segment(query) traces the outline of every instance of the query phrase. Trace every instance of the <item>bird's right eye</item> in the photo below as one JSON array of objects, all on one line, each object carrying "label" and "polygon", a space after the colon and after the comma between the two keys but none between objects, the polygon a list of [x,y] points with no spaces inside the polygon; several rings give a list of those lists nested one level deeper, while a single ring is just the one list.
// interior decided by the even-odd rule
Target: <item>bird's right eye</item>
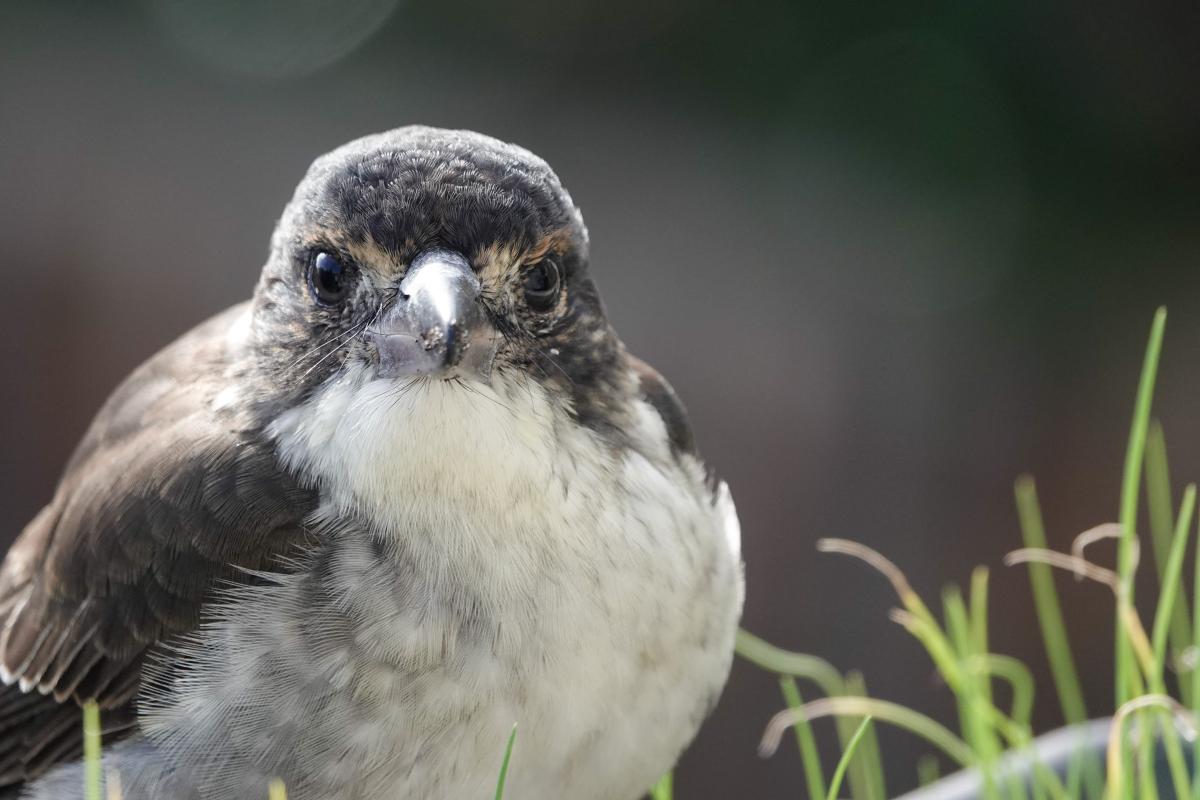
[{"label": "bird's right eye", "polygon": [[324,306],[334,306],[344,301],[349,293],[350,280],[349,271],[335,255],[325,251],[319,251],[312,259],[309,266],[308,279],[310,291],[318,304]]}]

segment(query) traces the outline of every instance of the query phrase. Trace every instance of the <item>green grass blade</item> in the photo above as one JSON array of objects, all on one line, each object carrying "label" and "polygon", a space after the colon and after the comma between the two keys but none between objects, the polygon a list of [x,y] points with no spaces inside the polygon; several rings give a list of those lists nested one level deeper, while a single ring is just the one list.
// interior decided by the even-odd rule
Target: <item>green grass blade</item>
[{"label": "green grass blade", "polygon": [[844,693],[844,682],[840,673],[827,661],[818,657],[786,650],[773,645],[743,629],[738,629],[735,640],[735,651],[740,657],[761,668],[779,675],[787,675],[812,681],[828,696],[836,696]]},{"label": "green grass blade", "polygon": [[[987,612],[987,605],[989,573],[985,567],[978,567],[972,572],[970,588],[970,628],[972,651],[978,657],[985,658],[989,651],[989,642]],[[981,686],[985,699],[988,703],[992,702],[992,689],[990,681],[984,680]]]},{"label": "green grass blade", "polygon": [[[1067,795],[1072,798],[1083,797],[1082,784],[1084,772],[1085,760],[1082,758],[1076,757],[1069,762],[1067,772]],[[1093,794],[1088,796],[1095,798],[1097,796]]]},{"label": "green grass blade", "polygon": [[1010,656],[986,653],[975,657],[982,659],[989,675],[1005,680],[1011,686],[1012,702],[1012,709],[1009,716],[1019,726],[1026,729],[1030,727],[1035,695],[1035,684],[1032,674],[1027,666],[1019,660]]},{"label": "green grass blade", "polygon": [[1033,761],[1033,778],[1032,787],[1035,798],[1043,798],[1048,794],[1054,800],[1072,800],[1082,797],[1077,788],[1074,792],[1068,792],[1067,788],[1063,786],[1060,778],[1057,773],[1045,766],[1035,755]]},{"label": "green grass blade", "polygon": [[1175,798],[1189,798],[1192,793],[1192,787],[1187,771],[1179,735],[1172,720],[1168,718],[1160,718],[1160,727],[1169,769],[1175,793]]},{"label": "green grass blade", "polygon": [[500,770],[498,775],[495,794],[495,800],[502,800],[510,762],[513,749],[517,733],[517,724],[514,723],[507,741]]},{"label": "green grass blade", "polygon": [[650,791],[651,800],[672,800],[673,796],[673,772],[668,772],[660,778]]},{"label": "green grass blade", "polygon": [[953,584],[946,587],[943,591],[943,610],[946,631],[959,661],[965,660],[972,654],[973,648],[967,608],[958,586]]},{"label": "green grass blade", "polygon": [[[968,616],[963,598],[957,586],[951,585],[943,590],[943,614],[946,634],[950,642],[957,663],[954,672],[960,677],[951,684],[948,677],[947,682],[955,693],[962,735],[975,752],[984,780],[984,795],[994,798],[995,788],[992,774],[994,749],[988,746],[986,721],[980,719],[978,713],[977,680],[963,665],[971,656],[971,649]],[[951,674],[943,670],[943,676]]]},{"label": "green grass blade", "polygon": [[101,750],[101,728],[99,707],[94,701],[87,701],[83,707],[84,773],[85,782],[84,793],[86,800],[102,800],[102,786],[103,780]]},{"label": "green grass blade", "polygon": [[[1033,592],[1038,620],[1058,697],[1065,720],[1070,724],[1080,723],[1088,719],[1080,683],[1051,570],[1048,565],[1032,562],[1027,565]],[[1022,536],[1025,546],[1031,548],[1046,548],[1047,544],[1034,481],[1030,476],[1023,476],[1016,481],[1015,492]]]},{"label": "green grass blade", "polygon": [[[927,741],[962,767],[971,767],[975,765],[975,757],[969,746],[945,726],[924,714],[894,702],[869,697],[851,696],[840,696],[809,702],[804,709],[806,715],[811,719],[827,716],[861,718],[869,716],[903,729]],[[786,718],[777,717],[768,728],[760,749],[763,754],[770,755],[782,737],[783,729],[794,721],[795,715],[789,711]]]},{"label": "green grass blade", "polygon": [[1182,569],[1196,498],[1196,487],[1193,483],[1186,488],[1163,574],[1163,581],[1152,629],[1151,643],[1153,656],[1152,693],[1166,694],[1164,671],[1169,627],[1180,592]]},{"label": "green grass blade", "polygon": [[1119,520],[1122,529],[1118,550],[1118,572],[1121,584],[1115,639],[1116,645],[1116,703],[1118,708],[1130,699],[1132,690],[1131,672],[1134,668],[1132,647],[1122,620],[1124,609],[1132,606],[1134,590],[1134,544],[1136,537],[1137,507],[1153,393],[1166,321],[1166,308],[1159,308],[1155,315],[1145,356],[1131,425],[1123,475]]},{"label": "green grass blade", "polygon": [[[858,749],[857,757],[853,759],[850,772],[851,788],[855,788],[854,782],[857,775],[862,784],[854,796],[867,798],[867,800],[887,800],[886,783],[881,754],[875,730],[873,726],[867,730]],[[866,698],[868,693],[863,675],[855,670],[847,674],[845,682],[848,695]],[[847,748],[854,732],[850,727],[851,719],[838,720],[845,727],[838,733],[843,743],[843,751]]]},{"label": "green grass blade", "polygon": [[1112,800],[1119,798],[1135,798],[1134,771],[1133,767],[1135,755],[1133,746],[1126,738],[1122,738],[1120,745],[1120,751],[1117,760],[1122,766],[1119,781],[1109,777],[1108,783],[1110,788],[1114,789],[1116,793]]},{"label": "green grass blade", "polygon": [[958,648],[931,617],[909,615],[896,617],[897,621],[924,646],[935,668],[951,690],[957,693],[961,691],[964,679],[962,666],[957,653]]},{"label": "green grass blade", "polygon": [[[833,697],[850,694],[844,678],[828,661],[815,656],[789,651],[773,645],[743,629],[739,629],[736,635],[735,652],[742,658],[758,667],[780,675],[806,679],[817,685],[826,696]],[[871,740],[864,748],[864,755],[874,753],[875,763],[862,764],[857,761],[849,777],[853,796],[858,800],[883,800],[882,790],[878,794],[873,789],[882,783],[882,769],[877,747],[871,751]],[[838,718],[836,725],[839,739],[844,749],[853,733],[853,721]],[[877,776],[871,780],[872,771]]]},{"label": "green grass blade", "polygon": [[1155,738],[1150,732],[1153,727],[1154,721],[1149,712],[1141,714],[1143,729],[1147,735],[1142,736],[1137,745],[1138,766],[1137,775],[1138,792],[1136,796],[1138,800],[1158,800],[1157,779],[1154,762]]},{"label": "green grass blade", "polygon": [[872,723],[872,717],[867,715],[854,733],[837,764],[830,783],[826,800],[837,800],[842,781],[859,745]]},{"label": "green grass blade", "polygon": [[[978,767],[983,780],[983,796],[989,800],[1000,800],[995,772],[996,762],[1001,750],[990,723],[990,704],[985,702],[980,688],[986,681],[986,671],[966,669],[959,665],[956,670],[961,677],[953,688],[956,696],[962,734],[975,753]],[[966,605],[957,586],[951,585],[943,591],[943,604],[946,631],[961,666],[975,656]]]},{"label": "green grass blade", "polygon": [[[1169,467],[1164,433],[1161,424],[1152,420],[1148,433],[1145,462],[1147,503],[1149,511],[1151,536],[1160,589],[1164,583],[1163,579],[1169,555],[1172,536],[1176,528],[1171,490]],[[1190,606],[1183,585],[1179,587],[1180,599],[1175,605],[1170,621],[1169,641],[1172,661],[1177,663],[1180,656],[1190,644],[1191,636]],[[1192,698],[1191,681],[1181,680],[1179,686],[1183,704],[1190,707]]]},{"label": "green grass blade", "polygon": [[[1043,783],[1037,779],[1041,773],[1035,774],[1035,778],[1031,783],[1031,792],[1033,800],[1046,800],[1046,792]],[[1064,800],[1069,800],[1064,796]]]},{"label": "green grass blade", "polygon": [[[969,602],[969,624],[971,661],[988,664],[989,658],[988,610],[987,606],[989,573],[985,567],[980,566],[974,569],[971,576]],[[994,707],[994,699],[992,683],[993,673],[989,665],[978,678],[976,683],[981,703],[984,707]],[[1025,795],[1025,785],[1016,778],[1009,778],[1009,795],[1014,800],[1021,800]],[[1020,708],[1025,702],[1022,697],[1014,696],[1014,708]],[[1028,730],[1028,720],[1019,724],[1023,730]],[[1040,786],[1035,779],[1034,784],[1035,792],[1040,792]]]},{"label": "green grass blade", "polygon": [[[1192,630],[1191,648],[1193,662],[1200,653],[1200,546],[1196,547],[1193,577],[1193,601],[1192,618],[1195,625]],[[1200,664],[1193,663],[1190,674],[1191,690],[1191,710],[1194,716],[1200,717]],[[1192,782],[1193,789],[1192,796],[1193,800],[1200,800],[1200,736],[1193,743]]]},{"label": "green grass blade", "polygon": [[[815,739],[810,723],[798,714],[794,728],[809,796],[813,800],[818,800],[826,796],[826,786]],[[795,680],[790,676],[780,676],[781,690],[788,707],[795,711],[802,707],[803,701]]]},{"label": "green grass blade", "polygon": [[[1086,721],[1087,713],[1081,686],[1051,569],[1045,564],[1031,562],[1027,565],[1038,622],[1062,713],[1068,725]],[[1014,488],[1022,538],[1026,547],[1045,549],[1047,544],[1035,483],[1031,476],[1022,476],[1017,480]],[[1099,761],[1091,755],[1081,755],[1078,760],[1073,759],[1068,768],[1069,782],[1073,785],[1078,776],[1082,775],[1086,796],[1099,799],[1103,791],[1103,773]]]},{"label": "green grass blade", "polygon": [[927,786],[940,778],[940,766],[937,757],[931,754],[927,754],[919,758],[917,762],[917,767],[918,785],[921,787]]}]

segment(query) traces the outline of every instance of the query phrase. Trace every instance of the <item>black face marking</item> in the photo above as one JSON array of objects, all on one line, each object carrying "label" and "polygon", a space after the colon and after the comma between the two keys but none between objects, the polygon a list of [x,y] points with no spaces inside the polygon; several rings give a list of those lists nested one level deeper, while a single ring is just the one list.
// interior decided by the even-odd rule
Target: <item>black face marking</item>
[{"label": "black face marking", "polygon": [[480,277],[484,308],[501,336],[495,370],[519,370],[540,383],[583,423],[608,434],[620,429],[617,417],[630,390],[622,346],[608,323],[596,288],[588,274],[587,235],[577,209],[551,169],[530,152],[475,133],[410,127],[360,139],[316,160],[299,186],[273,237],[271,255],[256,291],[254,326],[259,365],[290,402],[297,402],[333,376],[349,360],[374,358],[363,332],[396,301],[405,268],[419,254],[436,247],[464,254]]}]

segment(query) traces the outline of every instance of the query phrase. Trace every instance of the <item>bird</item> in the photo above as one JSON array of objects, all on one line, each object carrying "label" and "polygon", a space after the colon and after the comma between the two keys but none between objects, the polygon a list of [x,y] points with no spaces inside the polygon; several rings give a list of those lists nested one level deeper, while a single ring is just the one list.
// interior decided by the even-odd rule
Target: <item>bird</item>
[{"label": "bird", "polygon": [[729,674],[744,593],[739,524],[729,489],[701,459],[685,408],[665,378],[627,350],[611,325],[590,270],[588,236],[581,213],[547,163],[527,150],[475,132],[409,125],[352,141],[314,160],[281,214],[251,298],[200,324],[133,371],[103,405],[73,454],[49,503],[23,529],[0,566],[0,780],[8,795],[37,800],[83,798],[80,706],[95,701],[104,731],[103,778],[127,800],[263,798],[276,780],[293,800],[491,797],[510,741],[506,791],[511,797],[632,800],[671,768],[717,702]]}]

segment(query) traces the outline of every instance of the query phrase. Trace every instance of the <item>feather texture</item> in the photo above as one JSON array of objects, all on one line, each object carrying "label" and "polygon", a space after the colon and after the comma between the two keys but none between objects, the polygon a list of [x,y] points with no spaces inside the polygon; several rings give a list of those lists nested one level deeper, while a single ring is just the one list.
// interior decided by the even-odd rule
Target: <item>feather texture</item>
[{"label": "feather texture", "polygon": [[154,357],[125,381],[99,413],[69,464],[53,499],[21,533],[0,570],[0,675],[9,686],[0,693],[0,786],[24,781],[80,754],[79,703],[97,700],[114,735],[130,730],[144,656],[154,643],[198,626],[205,598],[218,582],[246,582],[244,570],[276,565],[303,537],[302,520],[313,506],[312,495],[275,465],[273,449],[248,409],[217,408],[213,398],[232,377],[249,368],[242,339],[231,335],[248,309],[241,305],[199,327]]}]

